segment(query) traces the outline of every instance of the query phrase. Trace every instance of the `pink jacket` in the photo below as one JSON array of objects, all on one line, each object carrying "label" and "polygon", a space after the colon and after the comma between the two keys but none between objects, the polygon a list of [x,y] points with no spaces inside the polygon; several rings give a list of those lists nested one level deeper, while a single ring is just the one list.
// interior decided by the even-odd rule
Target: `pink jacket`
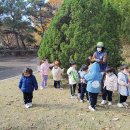
[{"label": "pink jacket", "polygon": [[54,65],[47,63],[49,62],[46,62],[42,63],[40,67],[40,71],[42,75],[48,75],[49,71],[49,67],[53,66]]}]

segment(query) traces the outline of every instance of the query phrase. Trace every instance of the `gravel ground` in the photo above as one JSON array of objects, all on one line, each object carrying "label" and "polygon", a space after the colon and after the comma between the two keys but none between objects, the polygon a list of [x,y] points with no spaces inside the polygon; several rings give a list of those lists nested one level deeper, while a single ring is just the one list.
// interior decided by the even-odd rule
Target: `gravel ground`
[{"label": "gravel ground", "polygon": [[22,71],[25,67],[30,67],[35,71],[37,68],[37,59],[36,57],[28,56],[26,57],[0,57],[0,80],[1,80],[13,77],[19,75],[21,75]]}]

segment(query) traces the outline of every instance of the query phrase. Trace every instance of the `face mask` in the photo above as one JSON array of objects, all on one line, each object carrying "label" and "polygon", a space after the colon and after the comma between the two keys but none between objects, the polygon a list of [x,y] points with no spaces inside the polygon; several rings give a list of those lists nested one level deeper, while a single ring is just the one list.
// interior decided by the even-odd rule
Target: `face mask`
[{"label": "face mask", "polygon": [[97,48],[97,51],[100,52],[101,52],[102,48]]}]

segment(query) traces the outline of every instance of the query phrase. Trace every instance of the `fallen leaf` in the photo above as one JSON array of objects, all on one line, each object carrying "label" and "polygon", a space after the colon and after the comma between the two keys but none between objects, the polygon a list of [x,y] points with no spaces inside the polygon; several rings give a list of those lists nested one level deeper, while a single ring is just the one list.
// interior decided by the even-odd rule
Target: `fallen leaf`
[{"label": "fallen leaf", "polygon": [[120,119],[116,117],[111,120],[115,121],[118,121]]},{"label": "fallen leaf", "polygon": [[94,116],[93,118],[92,116],[92,120],[95,120]]}]

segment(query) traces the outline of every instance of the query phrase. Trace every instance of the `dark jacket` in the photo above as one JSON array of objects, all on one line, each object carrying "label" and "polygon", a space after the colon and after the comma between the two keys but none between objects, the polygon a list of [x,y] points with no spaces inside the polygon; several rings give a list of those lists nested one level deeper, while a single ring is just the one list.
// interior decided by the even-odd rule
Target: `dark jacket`
[{"label": "dark jacket", "polygon": [[32,75],[28,77],[24,76],[22,76],[19,83],[19,87],[22,91],[23,92],[33,92],[35,88],[36,91],[38,88],[37,80],[36,79],[34,75]]}]

